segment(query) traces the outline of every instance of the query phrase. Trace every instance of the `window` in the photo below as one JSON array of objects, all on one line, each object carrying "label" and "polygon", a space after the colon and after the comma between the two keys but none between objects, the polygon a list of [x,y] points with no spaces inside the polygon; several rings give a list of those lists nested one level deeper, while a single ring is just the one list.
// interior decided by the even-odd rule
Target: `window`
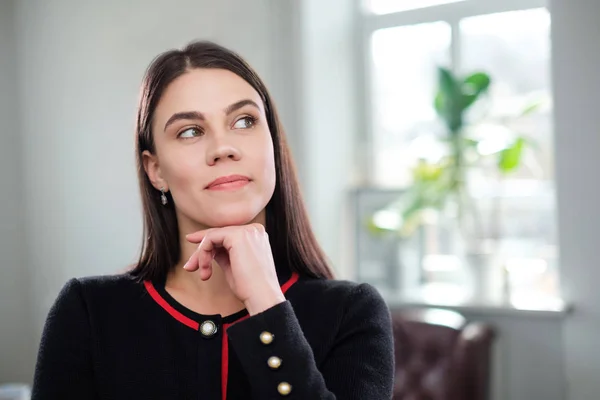
[{"label": "window", "polygon": [[[467,126],[475,137],[482,138],[477,147],[481,154],[492,153],[512,140],[516,132],[527,138],[527,146],[522,154],[520,167],[511,174],[499,180],[491,158],[484,158],[481,168],[469,176],[469,190],[481,213],[498,221],[489,221],[494,227],[496,252],[512,286],[514,298],[531,295],[555,295],[558,291],[556,268],[556,239],[553,174],[552,111],[550,80],[550,14],[541,0],[366,0],[363,18],[366,95],[364,106],[366,110],[370,151],[368,180],[373,186],[401,189],[410,187],[413,182],[412,169],[419,160],[439,159],[445,150],[439,138],[445,128],[437,115],[434,104],[438,81],[437,67],[446,67],[459,77],[482,70],[493,79],[488,94],[467,113]],[[459,264],[453,261],[444,266],[440,264],[450,254],[423,254],[420,283],[431,283]],[[501,219],[491,212],[494,207],[503,209]],[[421,248],[432,247],[425,233]]]},{"label": "window", "polygon": [[367,3],[367,9],[371,12],[377,14],[385,14],[410,10],[424,8],[442,4],[458,2],[463,0],[369,0]]},{"label": "window", "polygon": [[373,158],[376,183],[385,186],[403,186],[409,182],[408,174],[410,165],[415,161],[411,159],[413,151],[406,143],[420,134],[431,130],[436,119],[433,104],[435,69],[437,65],[447,65],[450,61],[451,27],[447,22],[434,22],[423,24],[388,28],[374,31],[371,41],[371,51],[373,66],[373,88],[372,93],[374,134],[372,138],[375,153]]}]

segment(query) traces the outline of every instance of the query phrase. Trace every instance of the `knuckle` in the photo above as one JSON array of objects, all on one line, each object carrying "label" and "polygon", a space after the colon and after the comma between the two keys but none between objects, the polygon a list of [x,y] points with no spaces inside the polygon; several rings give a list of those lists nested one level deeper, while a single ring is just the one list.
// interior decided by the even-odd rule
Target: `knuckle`
[{"label": "knuckle", "polygon": [[252,225],[254,229],[254,232],[258,234],[262,234],[265,233],[265,228],[262,224],[258,223],[253,223]]}]

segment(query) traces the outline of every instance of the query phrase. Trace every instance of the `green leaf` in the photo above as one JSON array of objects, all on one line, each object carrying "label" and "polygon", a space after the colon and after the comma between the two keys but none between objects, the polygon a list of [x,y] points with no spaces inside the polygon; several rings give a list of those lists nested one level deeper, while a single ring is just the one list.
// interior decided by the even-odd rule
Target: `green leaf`
[{"label": "green leaf", "polygon": [[464,138],[464,147],[465,149],[476,148],[479,144],[479,142],[481,141],[470,138]]},{"label": "green leaf", "polygon": [[418,182],[419,181],[433,181],[439,178],[442,172],[443,167],[437,164],[428,163],[422,160],[421,160],[413,170],[413,179]]},{"label": "green leaf", "polygon": [[522,157],[525,140],[523,137],[520,137],[515,140],[511,146],[501,151],[499,156],[498,165],[500,171],[506,174],[511,172],[515,170],[519,167]]},{"label": "green leaf", "polygon": [[447,68],[443,67],[438,67],[439,81],[439,89],[442,94],[447,98],[453,98],[457,92],[458,86],[455,78],[451,70]]},{"label": "green leaf", "polygon": [[482,92],[486,91],[489,87],[491,82],[491,78],[488,74],[481,72],[476,72],[466,77],[463,84],[465,88],[471,91],[471,93]]},{"label": "green leaf", "polygon": [[535,112],[542,106],[543,102],[543,101],[539,99],[534,101],[533,101],[529,104],[521,111],[520,116],[521,117],[527,116]]},{"label": "green leaf", "polygon": [[[479,144],[480,140],[474,139],[463,134],[462,138],[460,138],[457,140],[463,144],[459,143],[460,147],[458,148],[466,149],[473,148],[471,147],[475,147]],[[438,139],[440,142],[445,144],[449,146],[456,146],[456,138],[446,137],[445,137]]]},{"label": "green leaf", "polygon": [[440,117],[445,118],[445,111],[446,113],[445,106],[444,95],[440,90],[436,95],[434,101],[434,107],[437,113]]},{"label": "green leaf", "polygon": [[463,101],[463,96],[461,92],[457,81],[451,70],[443,67],[438,67],[438,83],[439,89],[434,101],[434,107],[447,126],[452,135],[461,130],[462,125]]},{"label": "green leaf", "polygon": [[441,167],[440,172],[437,179],[415,183],[409,190],[410,195],[407,201],[401,209],[402,221],[402,226],[400,230],[401,236],[410,236],[420,225],[422,221],[423,212],[428,209],[441,209],[453,192],[455,186],[452,177],[452,168],[448,167]]},{"label": "green leaf", "polygon": [[481,72],[477,72],[470,75],[464,79],[462,87],[463,97],[463,105],[464,109],[469,107],[476,102],[479,97],[488,90],[491,82],[489,75]]}]

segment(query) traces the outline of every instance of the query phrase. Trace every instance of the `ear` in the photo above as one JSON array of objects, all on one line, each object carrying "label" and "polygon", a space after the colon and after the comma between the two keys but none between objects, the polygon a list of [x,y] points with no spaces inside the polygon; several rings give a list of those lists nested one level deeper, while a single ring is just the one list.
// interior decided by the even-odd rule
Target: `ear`
[{"label": "ear", "polygon": [[147,150],[142,152],[143,165],[144,169],[150,181],[154,187],[159,191],[162,187],[166,191],[168,191],[168,186],[166,182],[162,177],[161,171],[158,159],[156,155]]}]

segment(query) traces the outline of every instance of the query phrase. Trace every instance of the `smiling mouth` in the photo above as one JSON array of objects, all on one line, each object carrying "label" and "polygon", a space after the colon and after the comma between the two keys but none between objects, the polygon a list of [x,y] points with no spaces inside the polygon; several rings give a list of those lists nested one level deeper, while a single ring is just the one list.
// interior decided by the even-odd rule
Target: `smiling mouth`
[{"label": "smiling mouth", "polygon": [[223,191],[231,190],[235,190],[243,187],[247,185],[250,181],[248,180],[238,180],[236,181],[228,182],[220,184],[213,185],[209,187],[208,186],[208,190]]},{"label": "smiling mouth", "polygon": [[235,190],[239,189],[245,186],[250,182],[249,178],[242,176],[231,176],[219,178],[209,184],[206,188],[208,190],[222,191]]}]

